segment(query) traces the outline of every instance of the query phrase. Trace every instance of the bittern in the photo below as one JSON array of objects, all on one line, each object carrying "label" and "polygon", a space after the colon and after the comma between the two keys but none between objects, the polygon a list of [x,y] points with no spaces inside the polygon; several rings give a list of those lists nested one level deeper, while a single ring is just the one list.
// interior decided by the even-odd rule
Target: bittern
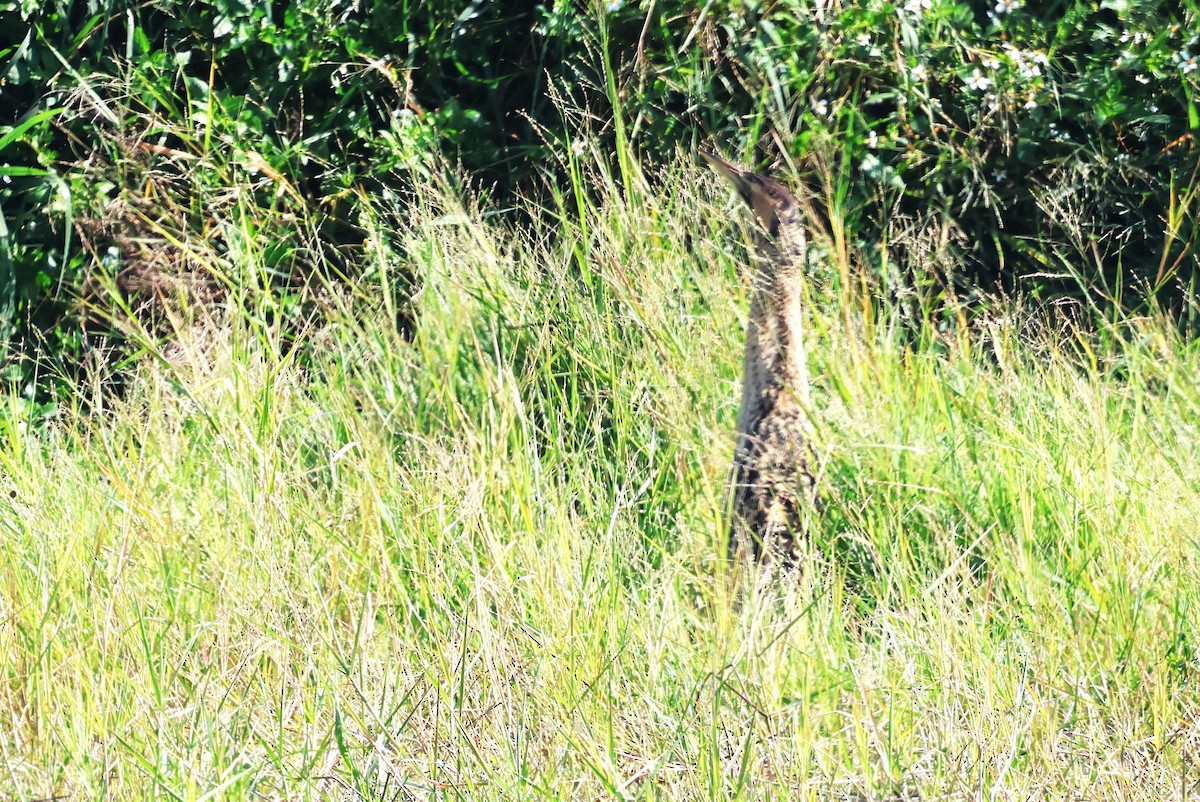
[{"label": "bittern", "polygon": [[807,260],[808,235],[799,202],[785,187],[775,180],[739,167],[712,153],[701,152],[708,163],[733,186],[761,223],[757,236],[758,256],[751,270],[751,299],[745,347],[743,387],[731,484],[732,505],[729,538],[731,558],[743,551],[751,558],[793,566],[799,555],[799,541],[804,525],[802,509],[816,507],[816,488],[812,469],[809,377],[803,327],[802,273]]}]

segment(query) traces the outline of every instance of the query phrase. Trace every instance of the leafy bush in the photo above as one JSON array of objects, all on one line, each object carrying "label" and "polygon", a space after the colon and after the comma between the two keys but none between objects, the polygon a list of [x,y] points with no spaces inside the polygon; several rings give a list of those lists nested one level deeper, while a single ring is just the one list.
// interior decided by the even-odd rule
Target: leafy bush
[{"label": "leafy bush", "polygon": [[[1184,299],[1195,279],[1196,107],[1195,8],[1168,3],[1062,2],[1026,8],[1019,1],[912,0],[855,3],[633,2],[531,4],[520,2],[298,2],[93,0],[50,5],[3,0],[0,23],[23,34],[0,54],[0,182],[0,338],[49,339],[55,348],[78,348],[81,341],[62,301],[80,294],[94,265],[116,274],[146,262],[146,243],[184,242],[192,235],[228,252],[231,229],[261,232],[272,276],[293,285],[314,268],[297,232],[315,226],[328,256],[352,272],[368,233],[386,230],[362,198],[396,196],[449,161],[495,197],[553,190],[570,172],[575,150],[587,146],[609,154],[627,189],[640,179],[639,167],[714,142],[749,159],[771,156],[809,172],[836,222],[889,290],[913,286],[934,289],[1016,288],[1046,298],[1070,295],[1091,304]],[[186,247],[156,248],[160,267],[167,253],[189,271]]]},{"label": "leafy bush", "polygon": [[[1195,11],[1167,3],[1056,3],[1039,12],[1015,0],[989,4],[909,0],[904,5],[876,2],[842,12],[823,30],[821,82],[809,88],[804,123],[838,133],[845,144],[846,166],[857,167],[849,193],[875,216],[887,211],[951,227],[957,277],[989,286],[1017,286],[1047,294],[1069,293],[1093,302],[1129,300],[1122,294],[1133,289],[1141,299],[1191,290],[1195,271],[1194,200],[1198,184],[1192,131],[1200,125],[1193,97],[1197,87]],[[809,75],[802,71],[788,79],[789,86],[799,87]],[[851,182],[849,169],[839,179]]]},{"label": "leafy bush", "polygon": [[[71,235],[71,186],[57,167],[62,141],[54,135],[54,123],[62,114],[62,93],[53,91],[57,78],[67,67],[62,54],[70,52],[72,42],[96,34],[95,26],[77,27],[60,8],[44,11],[39,3],[1,2],[0,27],[18,33],[14,43],[0,49],[0,145],[0,343],[8,343],[29,333],[19,321],[33,319],[52,329],[61,314],[62,282],[65,275],[81,266],[82,258]],[[9,381],[22,379],[21,369],[4,371]]]}]

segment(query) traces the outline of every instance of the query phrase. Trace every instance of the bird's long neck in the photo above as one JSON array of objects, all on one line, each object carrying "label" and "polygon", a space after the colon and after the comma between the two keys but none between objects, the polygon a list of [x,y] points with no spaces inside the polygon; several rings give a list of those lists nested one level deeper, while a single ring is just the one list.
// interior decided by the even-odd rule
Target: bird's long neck
[{"label": "bird's long neck", "polygon": [[768,411],[792,407],[801,412],[809,406],[809,376],[803,326],[802,266],[806,257],[807,242],[803,227],[797,222],[790,226],[781,226],[767,257],[761,260],[754,273],[745,358],[742,413],[743,423],[749,424]]}]

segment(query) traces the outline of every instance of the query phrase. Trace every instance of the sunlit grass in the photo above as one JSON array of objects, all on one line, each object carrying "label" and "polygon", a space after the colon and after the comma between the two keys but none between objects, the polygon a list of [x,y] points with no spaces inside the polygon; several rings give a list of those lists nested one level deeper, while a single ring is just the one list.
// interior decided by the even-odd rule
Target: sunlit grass
[{"label": "sunlit grass", "polygon": [[734,207],[686,167],[653,199],[624,201],[611,178],[578,175],[608,190],[543,227],[523,228],[431,190],[380,257],[382,271],[416,271],[415,331],[398,333],[378,303],[389,274],[366,269],[360,286],[322,295],[325,311],[295,346],[251,313],[196,326],[140,364],[126,397],[98,413],[67,413],[44,430],[27,429],[15,404],[0,419],[0,667],[0,790],[4,798],[353,799],[1180,799],[1191,786],[1200,736],[1195,678],[1200,568],[1199,358],[1163,324],[1145,319],[1077,338],[1019,337],[1003,325],[945,344],[905,346],[890,319],[847,288],[816,287],[810,322],[826,514],[814,524],[807,570],[792,580],[750,577],[724,565],[723,490],[731,455],[746,301]]}]

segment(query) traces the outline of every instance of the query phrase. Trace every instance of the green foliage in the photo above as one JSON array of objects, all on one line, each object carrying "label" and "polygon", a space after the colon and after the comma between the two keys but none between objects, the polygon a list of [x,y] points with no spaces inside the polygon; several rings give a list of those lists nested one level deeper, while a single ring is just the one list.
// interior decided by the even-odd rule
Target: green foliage
[{"label": "green foliage", "polygon": [[[22,405],[0,404],[0,785],[13,799],[431,800],[660,800],[666,802],[805,799],[1175,800],[1195,768],[1200,663],[1200,449],[1200,351],[1162,317],[1079,333],[1077,354],[1051,336],[1021,333],[1021,316],[947,352],[930,338],[912,348],[870,294],[831,282],[806,309],[825,514],[812,521],[801,574],[779,579],[726,565],[722,521],[745,327],[745,255],[733,234],[696,238],[696,231],[725,231],[740,204],[689,158],[650,178],[664,190],[632,198],[604,160],[577,158],[583,201],[566,185],[547,215],[484,212],[458,192],[421,187],[366,278],[329,290],[299,349],[265,318],[261,289],[241,288],[226,314],[183,331],[164,348],[149,340],[126,395],[97,415],[75,408],[37,430]],[[417,331],[405,337],[377,310],[406,263],[423,278]],[[261,275],[271,255],[253,237],[233,245],[241,275]]]},{"label": "green foliage", "polygon": [[[988,8],[972,3],[910,1],[904,4],[871,3],[841,12],[823,33],[824,64],[835,65],[811,91],[807,122],[842,136],[848,157],[842,167],[857,168],[862,186],[850,192],[873,216],[888,208],[895,215],[935,215],[955,228],[954,272],[969,283],[999,284],[1049,294],[1068,292],[1094,304],[1153,298],[1165,290],[1171,299],[1190,289],[1195,272],[1193,200],[1198,187],[1194,144],[1196,71],[1196,8],[1169,3],[1068,3],[1028,9],[1020,2],[1000,2]],[[872,183],[885,205],[869,201]]]},{"label": "green foliage", "polygon": [[130,243],[185,241],[237,227],[237,218],[274,233],[278,284],[302,283],[320,261],[299,244],[303,218],[319,228],[322,248],[341,255],[341,273],[352,274],[374,223],[364,197],[405,198],[414,184],[459,164],[471,183],[502,199],[532,194],[546,198],[568,178],[582,142],[607,155],[627,192],[635,190],[640,167],[713,142],[752,161],[771,154],[805,175],[838,226],[834,238],[864,258],[889,292],[915,287],[970,295],[996,287],[1134,308],[1151,297],[1184,313],[1195,276],[1196,126],[1196,10],[1192,4],[1064,1],[1043,6],[958,0],[833,4],[796,0],[767,4],[718,0],[700,5],[674,0],[555,3],[301,0],[283,4],[245,0],[96,0],[48,5],[5,0],[0,23],[19,34],[0,54],[0,171],[0,340],[51,341],[53,350],[82,342],[67,306],[93,273],[145,273],[145,258]]},{"label": "green foliage", "polygon": [[[70,237],[71,208],[68,185],[54,165],[58,156],[52,133],[54,121],[64,110],[42,100],[40,93],[63,66],[56,57],[60,47],[69,46],[67,32],[54,42],[38,48],[34,28],[19,25],[19,16],[41,10],[38,4],[4,3],[0,5],[0,27],[18,34],[25,27],[25,36],[15,36],[16,43],[0,48],[0,344],[8,344],[20,331],[17,321],[35,304],[59,290],[64,270],[80,265]],[[4,371],[8,381],[21,378],[20,372]]]}]

